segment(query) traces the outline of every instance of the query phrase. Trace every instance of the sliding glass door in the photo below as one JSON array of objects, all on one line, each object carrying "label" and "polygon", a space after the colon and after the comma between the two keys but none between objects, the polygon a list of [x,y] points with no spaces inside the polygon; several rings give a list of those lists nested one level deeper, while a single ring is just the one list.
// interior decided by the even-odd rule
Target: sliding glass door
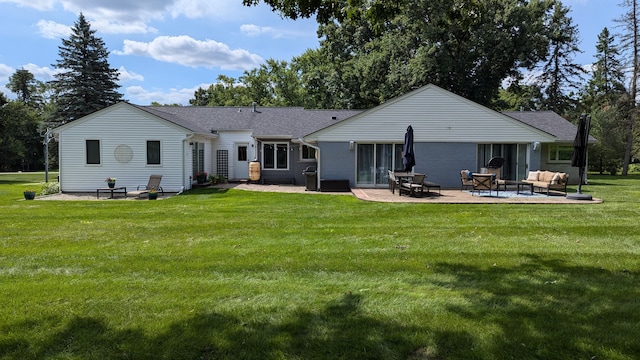
[{"label": "sliding glass door", "polygon": [[357,153],[357,165],[356,182],[358,186],[388,186],[388,170],[398,169],[402,167],[402,144],[358,144],[356,149]]}]

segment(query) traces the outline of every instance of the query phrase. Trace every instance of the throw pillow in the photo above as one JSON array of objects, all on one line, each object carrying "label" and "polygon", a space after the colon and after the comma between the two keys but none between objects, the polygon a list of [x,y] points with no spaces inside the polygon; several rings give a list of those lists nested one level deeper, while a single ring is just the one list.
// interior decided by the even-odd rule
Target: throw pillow
[{"label": "throw pillow", "polygon": [[539,173],[538,171],[530,171],[526,180],[529,181],[538,181]]},{"label": "throw pillow", "polygon": [[551,184],[558,184],[558,180],[560,179],[560,175],[557,171],[553,176],[551,180]]}]

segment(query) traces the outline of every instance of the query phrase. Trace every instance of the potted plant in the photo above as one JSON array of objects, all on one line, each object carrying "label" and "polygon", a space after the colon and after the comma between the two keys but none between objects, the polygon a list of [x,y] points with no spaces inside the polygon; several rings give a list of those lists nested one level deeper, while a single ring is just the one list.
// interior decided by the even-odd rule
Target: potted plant
[{"label": "potted plant", "polygon": [[208,174],[206,173],[208,172],[201,171],[203,172],[199,171],[196,174],[196,179],[198,184],[203,184],[206,182]]},{"label": "potted plant", "polygon": [[114,177],[107,177],[109,178],[105,179],[105,183],[106,181],[109,188],[114,188],[115,186],[116,178]]},{"label": "potted plant", "polygon": [[28,189],[23,192],[23,193],[25,200],[34,200],[35,198],[36,193],[34,190]]},{"label": "potted plant", "polygon": [[156,189],[152,188],[148,193],[148,199],[151,200],[156,200],[158,195]]}]

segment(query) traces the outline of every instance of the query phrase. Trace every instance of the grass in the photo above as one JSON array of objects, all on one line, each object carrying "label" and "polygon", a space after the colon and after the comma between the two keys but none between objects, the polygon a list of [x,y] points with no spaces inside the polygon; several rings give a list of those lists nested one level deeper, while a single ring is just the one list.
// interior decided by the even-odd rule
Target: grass
[{"label": "grass", "polygon": [[22,190],[44,180],[43,174],[0,174],[0,359],[480,359],[636,359],[640,357],[640,223],[640,176],[618,177],[591,175],[585,190],[606,201],[600,205],[424,204],[367,203],[350,197],[321,194],[289,194],[201,189],[160,201],[23,201]]}]

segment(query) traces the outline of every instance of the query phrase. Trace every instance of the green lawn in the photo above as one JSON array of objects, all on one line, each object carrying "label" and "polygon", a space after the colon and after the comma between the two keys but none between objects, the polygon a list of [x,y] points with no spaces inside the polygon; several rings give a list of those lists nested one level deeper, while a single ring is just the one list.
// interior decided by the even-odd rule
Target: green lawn
[{"label": "green lawn", "polygon": [[45,179],[43,174],[0,175],[0,359],[488,359],[639,359],[640,351],[640,176],[610,177],[591,175],[585,190],[606,201],[596,205],[478,205],[369,203],[351,197],[320,194],[291,194],[202,189],[160,201],[24,201],[21,192]]}]

